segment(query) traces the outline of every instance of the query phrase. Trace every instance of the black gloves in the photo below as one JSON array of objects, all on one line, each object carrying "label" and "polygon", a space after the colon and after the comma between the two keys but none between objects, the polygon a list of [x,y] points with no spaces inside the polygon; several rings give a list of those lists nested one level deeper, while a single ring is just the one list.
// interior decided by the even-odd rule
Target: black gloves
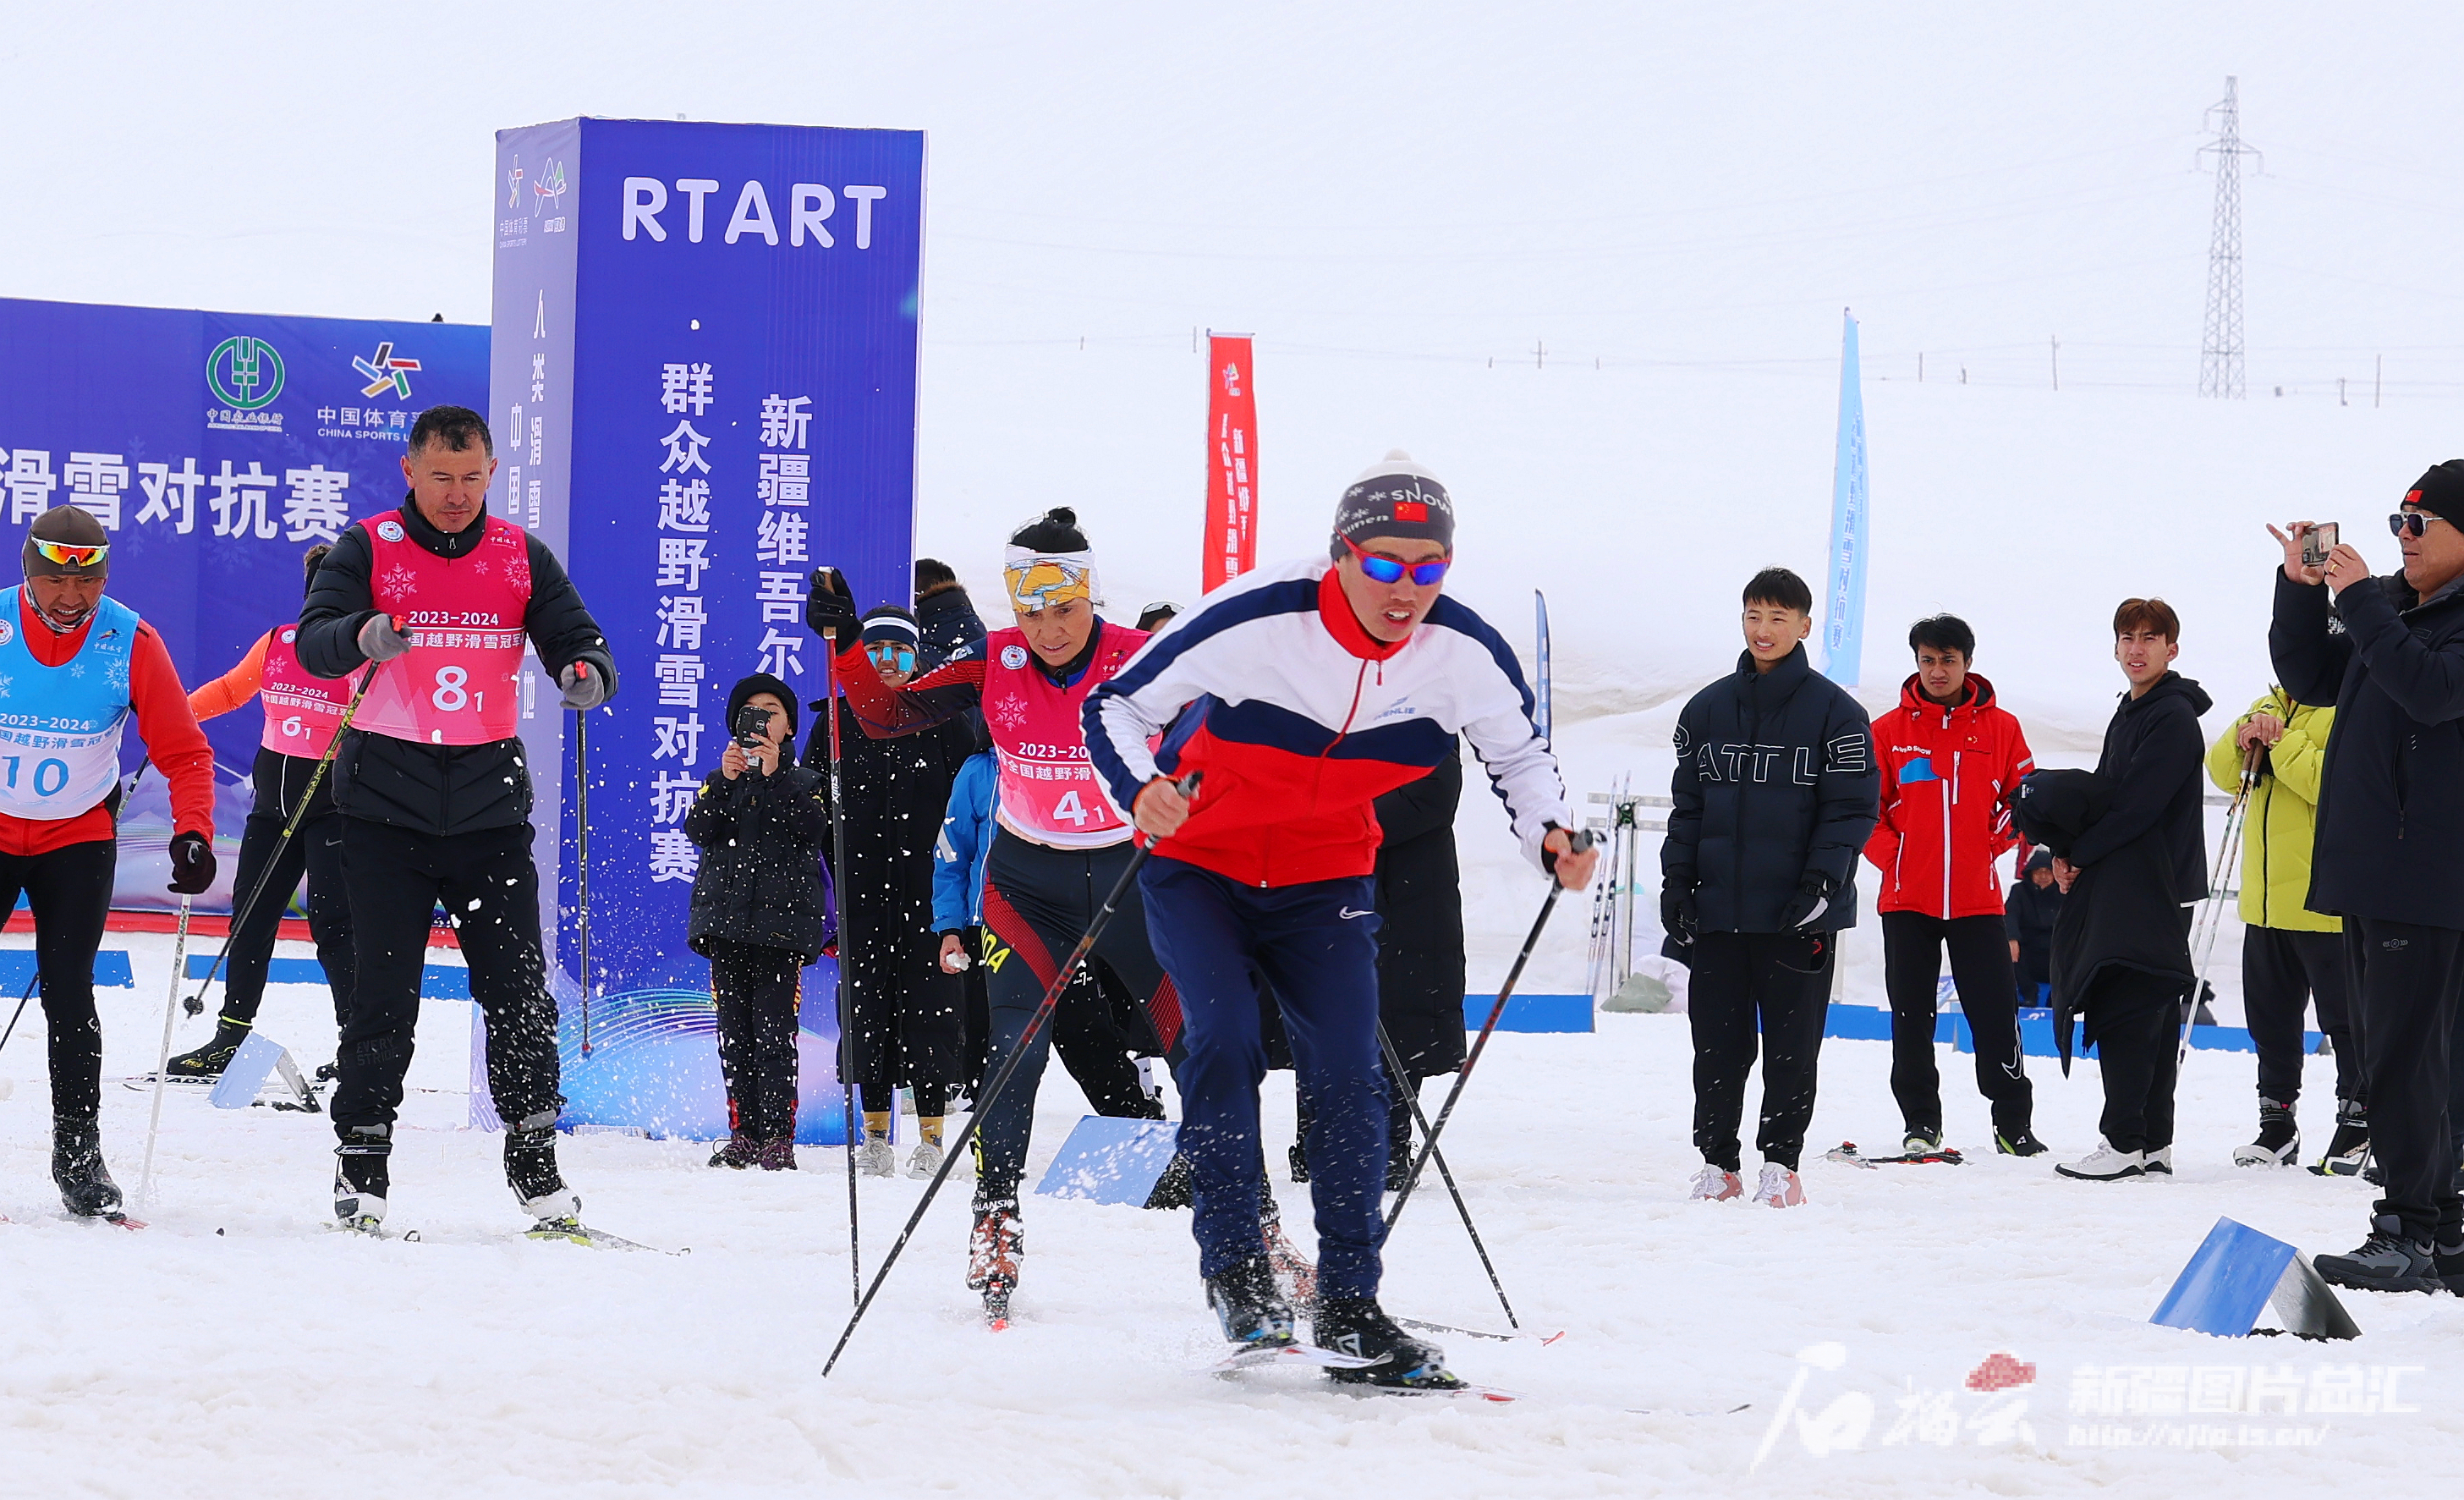
[{"label": "black gloves", "polygon": [[1670,883],[1663,885],[1661,896],[1661,918],[1663,929],[1668,937],[1681,944],[1691,944],[1699,924],[1699,911],[1692,890]]},{"label": "black gloves", "polygon": [[834,568],[817,568],[813,575],[805,607],[805,623],[816,634],[832,635],[839,650],[855,643],[859,635],[860,616],[846,589],[847,585]]},{"label": "black gloves", "polygon": [[1828,876],[1818,871],[1808,871],[1800,881],[1797,893],[1783,910],[1780,918],[1783,927],[1792,930],[1801,929],[1819,918],[1827,910],[1835,886]]},{"label": "black gloves", "polygon": [[184,831],[175,834],[169,841],[168,849],[173,874],[167,890],[189,897],[207,892],[213,882],[217,869],[216,857],[207,837],[195,831]]}]

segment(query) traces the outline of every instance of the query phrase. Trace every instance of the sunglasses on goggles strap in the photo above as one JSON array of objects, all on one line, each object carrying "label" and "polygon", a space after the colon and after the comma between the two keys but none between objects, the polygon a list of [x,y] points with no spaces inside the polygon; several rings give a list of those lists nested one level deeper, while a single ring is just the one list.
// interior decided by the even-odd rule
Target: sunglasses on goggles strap
[{"label": "sunglasses on goggles strap", "polygon": [[38,555],[56,565],[77,567],[91,566],[103,561],[110,550],[108,543],[92,545],[68,544],[34,538],[33,545]]},{"label": "sunglasses on goggles strap", "polygon": [[1411,582],[1423,586],[1435,585],[1441,581],[1451,564],[1450,559],[1413,563],[1367,552],[1346,537],[1340,539],[1358,561],[1364,574],[1375,582],[1391,585],[1409,575]]}]

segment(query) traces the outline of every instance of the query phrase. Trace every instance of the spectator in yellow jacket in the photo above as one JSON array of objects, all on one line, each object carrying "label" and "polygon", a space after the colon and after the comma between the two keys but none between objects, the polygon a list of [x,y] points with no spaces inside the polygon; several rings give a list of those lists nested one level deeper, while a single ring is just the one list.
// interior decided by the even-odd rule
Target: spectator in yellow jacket
[{"label": "spectator in yellow jacket", "polygon": [[2206,760],[2211,780],[2227,792],[2240,790],[2246,771],[2250,779],[2242,842],[2239,913],[2244,923],[2242,976],[2246,1023],[2256,1048],[2260,1123],[2256,1140],[2234,1149],[2236,1164],[2259,1166],[2294,1165],[2300,1150],[2295,1112],[2300,1087],[2304,1012],[2311,1002],[2332,1047],[2337,1073],[2337,1131],[2316,1172],[2348,1176],[2361,1170],[2368,1140],[2358,1017],[2349,1004],[2340,919],[2307,910],[2317,796],[2334,708],[2299,704],[2278,686],[2257,701],[2215,740]]}]

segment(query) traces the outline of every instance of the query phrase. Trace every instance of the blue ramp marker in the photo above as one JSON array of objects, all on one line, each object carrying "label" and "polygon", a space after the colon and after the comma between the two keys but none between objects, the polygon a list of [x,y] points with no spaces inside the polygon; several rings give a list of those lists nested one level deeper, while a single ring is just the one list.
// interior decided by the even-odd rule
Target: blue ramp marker
[{"label": "blue ramp marker", "polygon": [[2349,1339],[2361,1334],[2337,1297],[2297,1247],[2227,1218],[2220,1218],[2191,1257],[2149,1321],[2229,1338],[2249,1335],[2260,1312],[2272,1307],[2287,1331],[2310,1338]]},{"label": "blue ramp marker", "polygon": [[209,1102],[219,1110],[246,1109],[254,1102],[268,1077],[278,1070],[297,1108],[317,1112],[312,1091],[287,1050],[260,1032],[252,1031],[234,1053],[209,1096]]},{"label": "blue ramp marker", "polygon": [[1175,1153],[1177,1125],[1172,1122],[1089,1115],[1081,1119],[1036,1187],[1038,1195],[1129,1206],[1145,1207]]}]

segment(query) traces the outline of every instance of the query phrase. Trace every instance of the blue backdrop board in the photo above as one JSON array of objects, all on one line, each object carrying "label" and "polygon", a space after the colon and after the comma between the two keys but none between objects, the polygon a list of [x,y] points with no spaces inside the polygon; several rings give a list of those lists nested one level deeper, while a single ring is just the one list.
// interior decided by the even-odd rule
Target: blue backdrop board
[{"label": "blue backdrop board", "polygon": [[[397,505],[405,489],[398,462],[416,411],[435,403],[484,404],[489,330],[434,323],[309,319],[0,299],[0,548],[13,561],[33,519],[52,505],[79,504],[102,521],[112,545],[109,592],[155,626],[187,687],[228,672],[265,629],[297,619],[305,549],[359,518]],[[160,776],[140,776],[122,806],[116,906],[167,910],[168,798]],[[252,802],[248,780],[263,723],[253,706],[205,725],[216,754],[219,882],[196,909],[228,913],[239,832]],[[122,772],[141,764],[142,741],[132,729],[122,739]],[[14,561],[0,564],[0,587],[17,582]]]},{"label": "blue backdrop board", "polygon": [[[707,964],[685,944],[694,857],[682,818],[725,744],[724,700],[735,679],[759,670],[784,677],[811,704],[825,692],[824,651],[802,623],[806,580],[818,564],[843,568],[863,604],[910,597],[924,140],[920,132],[579,119],[499,132],[495,177],[494,342],[488,411],[500,442],[492,509],[538,532],[558,550],[607,635],[622,677],[618,699],[586,721],[553,711],[554,684],[539,685],[545,710],[524,719],[539,793],[543,915],[552,928],[568,1123],[638,1126],[655,1135],[721,1136],[728,1131]],[[825,962],[803,976],[801,1141],[845,1139],[835,1070],[835,978]],[[474,1116],[494,1119],[474,1087]]]}]

